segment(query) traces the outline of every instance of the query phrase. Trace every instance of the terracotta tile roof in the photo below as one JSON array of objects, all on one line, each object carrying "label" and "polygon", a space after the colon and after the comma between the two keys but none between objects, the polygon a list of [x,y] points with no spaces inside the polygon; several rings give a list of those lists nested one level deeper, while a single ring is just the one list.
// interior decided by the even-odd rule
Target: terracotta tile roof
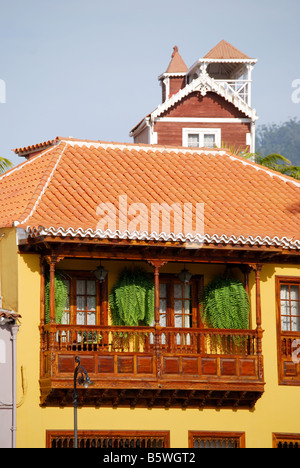
[{"label": "terracotta tile roof", "polygon": [[178,47],[174,45],[173,52],[171,58],[171,60],[165,73],[185,73],[189,70],[182,58],[178,51]]},{"label": "terracotta tile roof", "polygon": [[[59,143],[0,176],[0,227],[16,225],[27,230],[30,235],[44,234],[64,236],[78,236],[140,239],[183,240],[197,233],[154,231],[147,225],[145,230],[144,218],[138,225],[135,211],[130,211],[133,203],[143,204],[149,215],[155,203],[171,205],[177,203],[179,207],[195,207],[197,203],[204,204],[204,230],[201,234],[205,242],[278,245],[300,249],[300,182],[242,159],[223,150],[181,148],[65,139],[60,139]],[[104,213],[98,207],[110,202],[109,208],[119,208],[120,197],[127,195],[128,226],[118,224],[120,218],[111,210],[110,219],[118,219],[114,229],[110,229],[113,224],[99,225],[99,221]]]},{"label": "terracotta tile roof", "polygon": [[[2,309],[0,307],[0,319],[3,319],[11,321],[17,321],[17,319],[21,318],[21,315],[18,314],[10,310]],[[0,322],[1,324],[1,320]]]},{"label": "terracotta tile roof", "polygon": [[215,59],[250,59],[250,57],[249,57],[238,49],[231,45],[231,44],[224,40],[222,40],[212,49],[204,56],[204,58]]},{"label": "terracotta tile roof", "polygon": [[30,145],[25,147],[19,148],[12,150],[18,155],[22,156],[30,154],[37,152],[39,152],[57,144],[57,143],[59,139],[57,136],[57,138],[53,140],[49,140],[41,143]]},{"label": "terracotta tile roof", "polygon": [[2,202],[0,205],[0,227],[11,226],[13,222],[26,217],[33,207],[40,195],[47,180],[56,164],[57,156],[61,151],[61,147],[52,148],[43,152],[29,160],[8,171],[0,177],[0,199]]}]

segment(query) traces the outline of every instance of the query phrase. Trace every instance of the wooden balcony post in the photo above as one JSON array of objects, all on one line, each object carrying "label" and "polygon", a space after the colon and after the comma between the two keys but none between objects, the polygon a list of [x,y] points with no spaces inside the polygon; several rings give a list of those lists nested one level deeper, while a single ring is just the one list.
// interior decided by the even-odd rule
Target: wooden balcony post
[{"label": "wooden balcony post", "polygon": [[60,256],[52,255],[47,257],[46,256],[46,260],[49,265],[50,269],[50,291],[49,304],[49,308],[50,324],[55,324],[55,267],[56,263],[60,262],[64,257]]},{"label": "wooden balcony post", "polygon": [[250,264],[251,269],[255,271],[256,294],[256,320],[257,330],[262,330],[262,326],[261,307],[261,298],[260,277],[260,273],[264,265],[260,264]]},{"label": "wooden balcony post", "polygon": [[49,306],[50,324],[54,324],[55,322],[55,265],[56,261],[51,260],[50,263],[50,291]]},{"label": "wooden balcony post", "polygon": [[249,279],[249,275],[251,271],[251,267],[248,265],[242,265],[241,264],[240,269],[244,275],[244,286],[249,299],[250,311],[249,317],[249,321],[248,325],[250,329],[251,320],[250,322],[251,312],[251,303],[250,296]]},{"label": "wooden balcony post", "polygon": [[151,260],[146,260],[153,266],[154,266],[155,271],[154,269],[155,297],[155,325],[156,327],[160,325],[160,308],[159,301],[160,303],[159,296],[159,269],[167,263],[167,261],[163,260],[155,260],[149,259]]},{"label": "wooden balcony post", "polygon": [[155,311],[155,348],[157,363],[157,376],[160,377],[161,375],[161,332],[160,334],[162,328],[160,324],[160,308],[159,285],[159,269],[168,262],[167,261],[161,260],[155,260],[149,259],[151,260],[147,260],[154,268],[154,275],[155,297],[154,307]]},{"label": "wooden balcony post", "polygon": [[156,327],[160,325],[160,310],[159,301],[160,303],[159,294],[159,267],[157,266],[155,266],[154,276],[155,282],[155,325]]},{"label": "wooden balcony post", "polygon": [[255,271],[256,289],[256,317],[257,329],[260,330],[262,329],[262,325],[261,308],[261,297],[260,278],[260,273],[262,269],[263,265],[259,264],[258,263],[255,267]]},{"label": "wooden balcony post", "polygon": [[260,357],[262,354],[262,332],[263,334],[262,326],[261,305],[261,298],[260,277],[260,273],[264,265],[260,264],[250,264],[251,268],[255,271],[256,295],[256,314],[257,336],[257,353]]},{"label": "wooden balcony post", "polygon": [[41,289],[40,308],[40,323],[42,327],[45,323],[45,267],[44,260],[45,259],[41,258],[40,263],[41,283]]}]

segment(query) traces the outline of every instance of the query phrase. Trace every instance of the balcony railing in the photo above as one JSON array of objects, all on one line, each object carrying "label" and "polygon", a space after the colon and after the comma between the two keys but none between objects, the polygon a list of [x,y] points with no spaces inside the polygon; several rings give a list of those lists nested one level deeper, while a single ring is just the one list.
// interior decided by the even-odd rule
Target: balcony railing
[{"label": "balcony railing", "polygon": [[281,332],[278,336],[278,352],[279,360],[278,358],[279,376],[279,383],[285,385],[293,385],[300,386],[300,365],[299,367],[300,359],[300,332]]},{"label": "balcony railing", "polygon": [[[51,404],[51,402],[71,401],[75,356],[79,355],[95,386],[87,391],[96,403],[116,406],[120,404],[128,405],[145,404],[152,408],[156,403],[168,407],[172,405],[185,407],[224,406],[236,406],[252,407],[263,392],[263,359],[261,351],[262,332],[258,330],[225,330],[194,328],[133,327],[66,325],[41,325],[41,394],[43,404]],[[68,393],[62,397],[62,388]]]},{"label": "balcony railing", "polygon": [[247,80],[214,80],[217,82],[224,86],[224,87],[229,94],[240,98],[245,103],[249,105],[251,105],[250,97],[251,81]]},{"label": "balcony railing", "polygon": [[246,356],[256,356],[260,354],[261,340],[256,330],[223,330],[200,328],[182,328],[172,327],[166,328],[144,327],[89,326],[79,325],[70,326],[62,325],[44,325],[42,329],[42,353],[46,354],[51,351],[58,352],[94,353],[101,354],[128,353],[141,354],[156,353],[193,354],[204,356],[213,355]]}]

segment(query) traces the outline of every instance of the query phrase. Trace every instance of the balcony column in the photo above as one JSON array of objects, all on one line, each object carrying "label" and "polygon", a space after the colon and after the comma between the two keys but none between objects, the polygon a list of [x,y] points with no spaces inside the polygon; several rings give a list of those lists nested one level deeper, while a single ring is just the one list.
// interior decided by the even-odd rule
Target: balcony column
[{"label": "balcony column", "polygon": [[51,325],[55,323],[55,266],[56,262],[52,260],[50,262],[50,288],[49,307],[50,323]]},{"label": "balcony column", "polygon": [[163,266],[169,262],[162,260],[155,260],[149,259],[151,260],[147,260],[154,268],[155,298],[155,325],[156,327],[160,326],[160,308],[159,301],[160,303],[159,296],[159,269]]},{"label": "balcony column", "polygon": [[256,293],[256,320],[257,330],[263,331],[262,330],[262,326],[261,307],[261,298],[260,277],[260,273],[264,265],[260,264],[252,264],[251,267],[255,272]]},{"label": "balcony column", "polygon": [[159,285],[159,269],[168,262],[167,261],[159,260],[155,260],[149,259],[151,260],[147,260],[154,268],[154,275],[155,297],[154,307],[155,315],[155,348],[157,364],[157,376],[160,377],[161,375],[161,341],[160,337],[162,328],[160,324],[160,308]]},{"label": "balcony column", "polygon": [[258,364],[259,368],[258,370],[260,378],[263,378],[263,368],[262,345],[262,338],[263,332],[262,328],[261,305],[261,298],[260,277],[260,273],[263,267],[263,264],[252,264],[248,265],[255,271],[256,295],[256,321],[257,329],[256,327],[257,335],[257,353],[259,360]]},{"label": "balcony column", "polygon": [[55,265],[62,260],[65,257],[53,255],[51,256],[46,257],[46,260],[49,265],[50,269],[50,289],[49,306],[49,310],[50,324],[55,324]]},{"label": "balcony column", "polygon": [[41,281],[40,285],[41,289],[40,310],[40,324],[42,327],[45,323],[45,265],[44,260],[45,259],[41,258],[40,263],[40,273]]},{"label": "balcony column", "polygon": [[[45,257],[50,269],[50,275],[49,308],[49,320],[50,328],[48,332],[49,334],[49,348],[48,363],[50,367],[50,373],[51,377],[55,377],[57,374],[57,355],[55,351],[56,345],[56,328],[52,325],[55,325],[55,266],[58,262],[64,258],[53,255]],[[44,370],[44,362],[41,366],[41,372],[45,371]],[[43,349],[44,349],[45,344],[44,342]],[[43,289],[42,292],[43,295]]]},{"label": "balcony column", "polygon": [[[250,296],[249,279],[249,275],[251,271],[251,267],[248,265],[240,265],[240,269],[244,275],[244,286],[246,291],[249,298],[250,310],[250,314],[251,316],[251,305]],[[249,328],[250,326],[250,316],[249,317]]]}]

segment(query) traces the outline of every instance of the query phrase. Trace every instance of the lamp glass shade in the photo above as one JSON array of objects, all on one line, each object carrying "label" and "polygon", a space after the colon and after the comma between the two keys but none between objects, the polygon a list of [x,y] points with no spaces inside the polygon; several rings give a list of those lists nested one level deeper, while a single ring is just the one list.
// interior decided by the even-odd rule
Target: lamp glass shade
[{"label": "lamp glass shade", "polygon": [[86,376],[85,382],[84,383],[84,387],[87,388],[90,386],[94,385],[94,383],[90,380],[89,376]]},{"label": "lamp glass shade", "polygon": [[105,279],[108,273],[108,271],[104,269],[104,267],[100,265],[94,272],[95,277],[101,282],[103,282]]},{"label": "lamp glass shade", "polygon": [[185,284],[188,284],[192,276],[192,275],[185,267],[179,274],[178,276],[181,282]]}]

